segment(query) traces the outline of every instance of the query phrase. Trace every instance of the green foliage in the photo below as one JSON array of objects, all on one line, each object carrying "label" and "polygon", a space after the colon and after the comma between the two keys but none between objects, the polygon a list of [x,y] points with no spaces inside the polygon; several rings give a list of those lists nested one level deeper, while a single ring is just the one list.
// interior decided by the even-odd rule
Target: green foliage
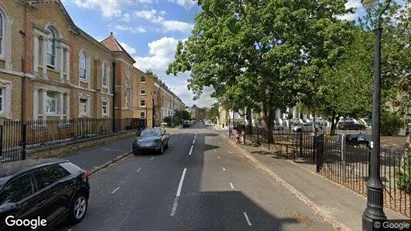
[{"label": "green foliage", "polygon": [[394,136],[399,134],[400,130],[404,125],[404,123],[403,119],[399,116],[395,114],[386,112],[383,112],[381,116],[380,129],[381,135],[386,136]]},{"label": "green foliage", "polygon": [[398,188],[410,194],[411,194],[411,156],[407,156],[403,159],[403,163],[400,164],[402,164],[401,169],[396,172],[397,184]]},{"label": "green foliage", "polygon": [[206,116],[208,120],[210,120],[215,124],[217,122],[217,118],[219,115],[219,104],[217,103],[215,103],[208,111]]}]

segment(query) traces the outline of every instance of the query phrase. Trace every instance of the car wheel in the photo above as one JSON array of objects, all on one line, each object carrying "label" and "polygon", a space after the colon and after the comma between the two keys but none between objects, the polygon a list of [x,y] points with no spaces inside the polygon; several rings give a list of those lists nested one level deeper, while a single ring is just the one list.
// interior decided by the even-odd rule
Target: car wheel
[{"label": "car wheel", "polygon": [[83,193],[77,193],[74,197],[71,203],[70,208],[70,213],[68,218],[68,222],[71,224],[76,224],[83,220],[87,211],[88,205],[88,200],[85,194]]},{"label": "car wheel", "polygon": [[163,154],[164,150],[164,146],[165,145],[161,144],[159,152],[159,154]]}]

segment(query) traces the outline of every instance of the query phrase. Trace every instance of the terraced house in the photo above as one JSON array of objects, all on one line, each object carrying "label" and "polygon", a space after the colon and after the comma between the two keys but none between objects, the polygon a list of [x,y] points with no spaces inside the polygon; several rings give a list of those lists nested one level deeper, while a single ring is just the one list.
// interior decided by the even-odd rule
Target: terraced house
[{"label": "terraced house", "polygon": [[[75,25],[60,0],[0,0],[0,120],[48,120],[57,119],[61,120],[77,118],[150,118],[154,119],[156,110],[146,111],[150,108],[155,108],[154,104],[161,101],[155,99],[154,82],[159,80],[150,73],[146,73],[132,66],[136,62],[120,44],[111,33],[107,38],[100,42],[95,39]],[[173,94],[175,100],[182,103],[180,99]],[[145,87],[150,81],[154,83],[149,86]]]}]

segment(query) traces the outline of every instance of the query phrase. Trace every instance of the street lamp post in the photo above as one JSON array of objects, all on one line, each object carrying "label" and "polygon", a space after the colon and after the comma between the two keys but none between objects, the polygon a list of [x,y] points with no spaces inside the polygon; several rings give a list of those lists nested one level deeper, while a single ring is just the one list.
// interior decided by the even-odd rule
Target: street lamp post
[{"label": "street lamp post", "polygon": [[[371,145],[372,151],[370,161],[370,172],[367,184],[367,206],[362,217],[362,222],[363,230],[375,230],[374,222],[387,220],[387,218],[383,210],[383,194],[384,186],[381,181],[380,176],[380,111],[381,89],[381,38],[382,32],[381,17],[390,5],[391,0],[388,0],[378,15],[376,27],[374,30],[376,40],[375,43],[374,77],[373,105],[372,116],[372,141]],[[362,0],[361,2],[366,9],[379,2],[378,0]]]}]

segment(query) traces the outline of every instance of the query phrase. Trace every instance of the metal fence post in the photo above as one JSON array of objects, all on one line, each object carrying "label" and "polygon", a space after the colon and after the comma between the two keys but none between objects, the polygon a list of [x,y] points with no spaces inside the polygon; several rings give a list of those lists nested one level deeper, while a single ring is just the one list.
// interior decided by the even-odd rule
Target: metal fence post
[{"label": "metal fence post", "polygon": [[346,177],[346,148],[347,150],[346,141],[346,136],[347,135],[343,134],[341,136],[341,159],[342,163],[343,167],[342,165],[343,180],[345,183]]},{"label": "metal fence post", "polygon": [[300,157],[304,156],[303,155],[303,136],[302,132],[299,132],[300,140]]},{"label": "metal fence post", "polygon": [[21,130],[22,128],[21,135],[22,135],[21,140],[22,151],[21,152],[21,159],[24,160],[26,159],[26,146],[27,136],[26,129],[26,125],[23,121],[22,123]]}]

